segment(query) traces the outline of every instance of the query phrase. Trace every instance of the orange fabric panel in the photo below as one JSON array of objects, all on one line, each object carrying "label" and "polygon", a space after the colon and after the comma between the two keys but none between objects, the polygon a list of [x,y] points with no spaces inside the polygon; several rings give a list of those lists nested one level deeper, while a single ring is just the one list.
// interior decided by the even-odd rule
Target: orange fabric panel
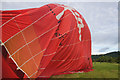
[{"label": "orange fabric panel", "polygon": [[12,57],[16,62],[19,66],[20,66],[32,57],[32,55],[29,50],[28,47],[29,46],[26,46],[20,50],[13,55]]},{"label": "orange fabric panel", "polygon": [[37,39],[35,40],[29,44],[28,45],[31,52],[33,56],[37,54],[41,51],[42,51],[42,50],[39,43],[39,39]]},{"label": "orange fabric panel", "polygon": [[35,64],[34,60],[32,58],[30,61],[29,59],[29,63],[28,61],[25,65],[24,64],[21,68],[27,75],[32,76],[32,74],[36,72],[38,69],[36,65]]},{"label": "orange fabric panel", "polygon": [[27,42],[27,43],[31,41],[37,37],[36,32],[35,34],[34,29],[32,25],[31,26],[26,29],[27,30],[22,31],[23,34]]},{"label": "orange fabric panel", "polygon": [[[19,33],[19,34],[15,36],[11,39],[5,43],[6,47],[11,55],[24,45],[26,44],[23,36],[22,33]],[[11,46],[12,46],[12,47],[11,48]]]}]

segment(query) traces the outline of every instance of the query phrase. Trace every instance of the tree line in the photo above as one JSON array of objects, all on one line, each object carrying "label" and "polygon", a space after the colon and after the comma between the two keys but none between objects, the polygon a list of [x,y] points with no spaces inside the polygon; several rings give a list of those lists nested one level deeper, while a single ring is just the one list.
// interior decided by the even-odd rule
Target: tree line
[{"label": "tree line", "polygon": [[116,63],[120,63],[120,56],[116,57],[106,56],[102,56],[96,59],[93,59],[93,62],[105,62]]}]

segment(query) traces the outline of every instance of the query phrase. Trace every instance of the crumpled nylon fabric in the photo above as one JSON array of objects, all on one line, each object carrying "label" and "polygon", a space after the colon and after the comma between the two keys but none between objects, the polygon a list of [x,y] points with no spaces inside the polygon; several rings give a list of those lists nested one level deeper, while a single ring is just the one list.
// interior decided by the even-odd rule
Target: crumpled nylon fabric
[{"label": "crumpled nylon fabric", "polygon": [[[10,58],[13,62],[15,67],[13,67],[18,69],[16,70],[21,70],[24,74],[24,78],[44,78],[48,77],[48,78],[53,75],[67,74],[72,73],[80,72],[80,73],[84,72],[88,72],[94,70],[92,69],[91,48],[91,36],[90,31],[86,22],[80,13],[78,12],[73,8],[64,5],[58,4],[49,4],[43,6],[39,8],[34,8],[21,10],[17,10],[1,11],[1,19],[1,23],[0,30],[2,34],[0,36],[2,44],[5,48],[8,53],[8,57],[9,59],[7,61],[8,63]],[[14,70],[12,66],[9,67],[13,70]]]}]

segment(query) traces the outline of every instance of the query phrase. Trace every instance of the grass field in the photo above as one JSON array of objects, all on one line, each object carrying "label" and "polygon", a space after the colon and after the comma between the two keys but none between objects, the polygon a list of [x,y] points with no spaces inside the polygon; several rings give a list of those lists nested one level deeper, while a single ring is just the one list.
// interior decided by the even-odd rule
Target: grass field
[{"label": "grass field", "polygon": [[116,63],[107,63],[101,62],[103,63],[95,62],[97,63],[93,63],[93,69],[95,70],[87,73],[79,73],[69,74],[59,75],[53,76],[50,78],[118,78],[118,64]]}]

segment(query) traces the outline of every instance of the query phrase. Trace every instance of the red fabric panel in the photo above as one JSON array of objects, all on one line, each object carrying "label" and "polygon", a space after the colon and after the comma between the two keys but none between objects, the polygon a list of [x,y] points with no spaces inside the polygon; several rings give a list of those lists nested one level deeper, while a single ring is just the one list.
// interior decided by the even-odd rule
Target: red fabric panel
[{"label": "red fabric panel", "polygon": [[[9,58],[8,52],[6,51],[4,46],[2,46],[2,51],[1,51],[2,53],[1,53],[2,56],[1,56],[3,60],[2,62],[2,66],[0,66],[6,68],[6,67],[9,67],[10,71],[12,71],[13,74],[17,75],[17,78],[23,78],[24,74],[21,70],[17,70],[17,67],[13,61],[13,60],[11,60],[11,58]],[[1,69],[3,70],[2,73],[4,76],[3,78],[10,78],[4,75],[8,75],[5,73],[5,69]],[[11,78],[16,78],[14,75],[13,76],[11,76]],[[7,64],[6,66],[5,64]],[[7,72],[9,72],[8,70]],[[10,72],[11,73],[11,72]]]},{"label": "red fabric panel", "polygon": [[18,77],[9,66],[8,64],[2,56],[2,78],[18,78]]}]

